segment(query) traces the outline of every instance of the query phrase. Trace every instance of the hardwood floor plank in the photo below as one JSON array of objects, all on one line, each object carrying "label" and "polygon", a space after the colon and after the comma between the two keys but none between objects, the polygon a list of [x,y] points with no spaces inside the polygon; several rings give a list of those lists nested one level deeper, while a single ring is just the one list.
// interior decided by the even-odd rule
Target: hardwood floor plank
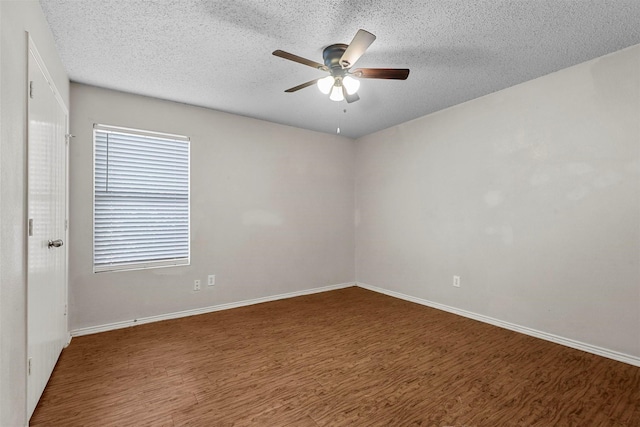
[{"label": "hardwood floor plank", "polygon": [[70,346],[64,350],[30,423],[34,426],[270,426],[307,427],[330,426],[526,426],[576,425],[640,426],[640,368],[632,366],[359,288],[350,288],[75,338]]}]

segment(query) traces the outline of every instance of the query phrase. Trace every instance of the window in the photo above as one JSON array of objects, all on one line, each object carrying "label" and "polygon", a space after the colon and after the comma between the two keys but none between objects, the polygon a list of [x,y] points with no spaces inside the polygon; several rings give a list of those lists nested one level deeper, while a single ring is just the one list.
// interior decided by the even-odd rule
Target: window
[{"label": "window", "polygon": [[181,265],[188,265],[190,256],[189,221],[189,186],[190,140],[186,137],[95,124],[94,129],[94,272],[124,270]]}]

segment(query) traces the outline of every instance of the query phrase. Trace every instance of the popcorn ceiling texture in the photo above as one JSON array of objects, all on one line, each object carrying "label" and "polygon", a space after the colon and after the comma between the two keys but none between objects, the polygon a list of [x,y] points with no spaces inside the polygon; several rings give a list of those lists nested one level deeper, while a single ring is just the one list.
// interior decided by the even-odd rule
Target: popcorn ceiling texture
[{"label": "popcorn ceiling texture", "polygon": [[[452,0],[340,1],[336,0],[222,1],[186,0],[131,1],[123,0],[40,0],[62,59],[72,81],[214,109],[317,131],[333,133],[339,125],[342,135],[356,138],[621,49],[640,42],[640,0]],[[284,89],[326,75],[320,71],[270,55],[277,48],[322,63],[322,49],[332,43],[349,43],[360,27],[378,36],[356,67],[411,68],[408,81],[363,80],[359,92],[361,100],[352,104],[332,102],[313,86],[288,95]]]}]

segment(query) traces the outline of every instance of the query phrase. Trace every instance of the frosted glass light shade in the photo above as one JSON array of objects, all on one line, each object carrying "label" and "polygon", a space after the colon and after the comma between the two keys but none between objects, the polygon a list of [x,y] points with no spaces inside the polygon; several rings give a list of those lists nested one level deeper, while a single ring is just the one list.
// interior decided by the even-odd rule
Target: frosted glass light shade
[{"label": "frosted glass light shade", "polygon": [[329,94],[334,83],[335,82],[333,76],[328,76],[326,77],[321,79],[317,81],[317,85],[320,91],[324,94]]},{"label": "frosted glass light shade", "polygon": [[344,96],[342,92],[342,87],[340,86],[333,86],[332,90],[331,91],[330,99],[333,101],[340,101],[344,100]]},{"label": "frosted glass light shade", "polygon": [[355,94],[358,90],[360,86],[360,81],[350,76],[345,76],[342,82],[348,94],[351,95]]}]

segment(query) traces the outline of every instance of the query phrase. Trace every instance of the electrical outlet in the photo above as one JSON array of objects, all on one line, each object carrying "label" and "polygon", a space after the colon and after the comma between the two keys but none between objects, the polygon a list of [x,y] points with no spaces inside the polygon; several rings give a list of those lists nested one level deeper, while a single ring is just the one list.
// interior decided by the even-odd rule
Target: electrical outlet
[{"label": "electrical outlet", "polygon": [[453,286],[456,287],[460,287],[460,276],[455,276],[454,274],[453,279]]},{"label": "electrical outlet", "polygon": [[215,275],[209,275],[208,278],[208,286],[214,286],[215,284]]},{"label": "electrical outlet", "polygon": [[199,291],[201,288],[201,281],[199,279],[195,279],[197,280],[194,280],[194,291]]}]

